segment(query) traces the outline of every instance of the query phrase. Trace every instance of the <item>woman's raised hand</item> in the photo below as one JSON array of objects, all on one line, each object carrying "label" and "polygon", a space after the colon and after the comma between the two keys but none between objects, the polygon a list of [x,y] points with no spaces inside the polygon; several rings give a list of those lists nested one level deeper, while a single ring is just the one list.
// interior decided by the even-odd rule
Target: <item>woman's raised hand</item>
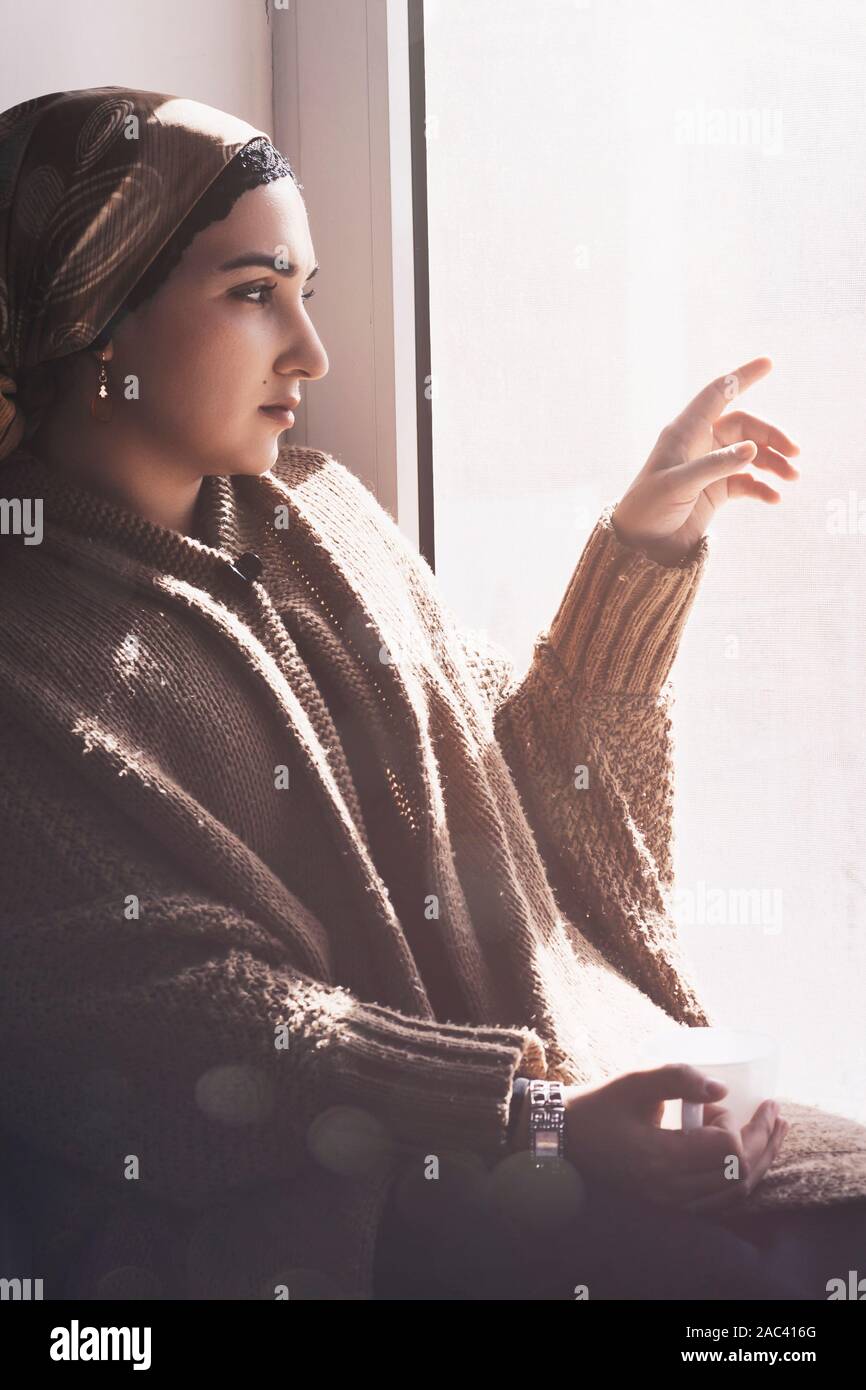
[{"label": "woman's raised hand", "polygon": [[727,405],[773,368],[769,357],[759,357],[708,384],[661,433],[646,463],[615,508],[610,520],[623,543],[644,550],[649,557],[664,564],[674,564],[690,555],[705,532],[712,515],[724,503],[737,497],[752,497],[772,504],[781,501],[780,493],[743,470],[750,464],[790,481],[801,476],[786,456],[799,454],[799,448],[782,430],[740,409],[724,415]]}]

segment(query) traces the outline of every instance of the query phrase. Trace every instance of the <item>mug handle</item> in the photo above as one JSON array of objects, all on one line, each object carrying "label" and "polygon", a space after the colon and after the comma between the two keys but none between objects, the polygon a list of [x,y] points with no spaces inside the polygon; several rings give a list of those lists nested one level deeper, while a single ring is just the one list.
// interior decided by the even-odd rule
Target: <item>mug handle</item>
[{"label": "mug handle", "polygon": [[681,1127],[683,1132],[703,1127],[704,1106],[702,1102],[692,1102],[682,1099],[682,1123]]}]

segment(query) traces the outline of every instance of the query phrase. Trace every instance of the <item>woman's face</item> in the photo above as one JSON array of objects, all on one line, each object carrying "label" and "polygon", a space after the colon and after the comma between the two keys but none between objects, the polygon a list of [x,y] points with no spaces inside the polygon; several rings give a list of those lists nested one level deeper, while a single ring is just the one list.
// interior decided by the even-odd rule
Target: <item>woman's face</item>
[{"label": "woman's face", "polygon": [[[325,376],[330,363],[307,312],[308,281],[317,267],[305,207],[293,179],[286,177],[243,193],[224,220],[215,222],[196,235],[180,261],[153,297],[121,321],[113,335],[113,357],[108,366],[114,400],[113,434],[117,443],[171,460],[190,474],[262,474],[276,462],[279,435],[287,428],[285,420],[263,412],[262,406],[302,398],[305,383]],[[125,399],[126,378],[132,373],[138,380],[139,399]],[[239,258],[261,257],[260,263],[225,267]]]}]

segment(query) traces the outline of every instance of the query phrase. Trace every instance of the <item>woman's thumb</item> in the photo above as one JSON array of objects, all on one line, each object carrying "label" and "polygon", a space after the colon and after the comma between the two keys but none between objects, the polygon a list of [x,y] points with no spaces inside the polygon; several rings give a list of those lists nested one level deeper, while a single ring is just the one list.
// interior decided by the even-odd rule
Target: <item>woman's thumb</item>
[{"label": "woman's thumb", "polygon": [[630,1073],[629,1079],[634,1089],[634,1094],[643,1100],[659,1100],[680,1098],[694,1102],[717,1100],[727,1093],[727,1086],[691,1065],[682,1063],[665,1065],[647,1070]]}]

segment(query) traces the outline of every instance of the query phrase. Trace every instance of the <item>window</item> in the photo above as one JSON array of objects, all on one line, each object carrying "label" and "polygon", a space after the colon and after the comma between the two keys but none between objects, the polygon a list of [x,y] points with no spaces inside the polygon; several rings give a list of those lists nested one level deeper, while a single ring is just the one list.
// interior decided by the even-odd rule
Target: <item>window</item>
[{"label": "window", "polygon": [[734,0],[722,7],[685,0],[424,0],[436,570],[447,600],[468,624],[486,628],[525,665],[535,633],[549,623],[601,506],[618,498],[642,465],[661,427],[712,377],[764,352],[775,370],[742,399],[741,407],[779,424],[802,446],[798,483],[757,472],[783,495],[780,505],[738,499],[723,508],[710,527],[711,558],[673,670],[675,687],[677,917],[708,1006],[721,1022],[772,1032],[783,1046],[779,1093],[866,1119],[866,854],[866,786],[862,707],[866,657],[866,506],[860,457],[866,380],[866,186],[863,181],[866,12],[853,0],[817,12],[809,0]]}]

